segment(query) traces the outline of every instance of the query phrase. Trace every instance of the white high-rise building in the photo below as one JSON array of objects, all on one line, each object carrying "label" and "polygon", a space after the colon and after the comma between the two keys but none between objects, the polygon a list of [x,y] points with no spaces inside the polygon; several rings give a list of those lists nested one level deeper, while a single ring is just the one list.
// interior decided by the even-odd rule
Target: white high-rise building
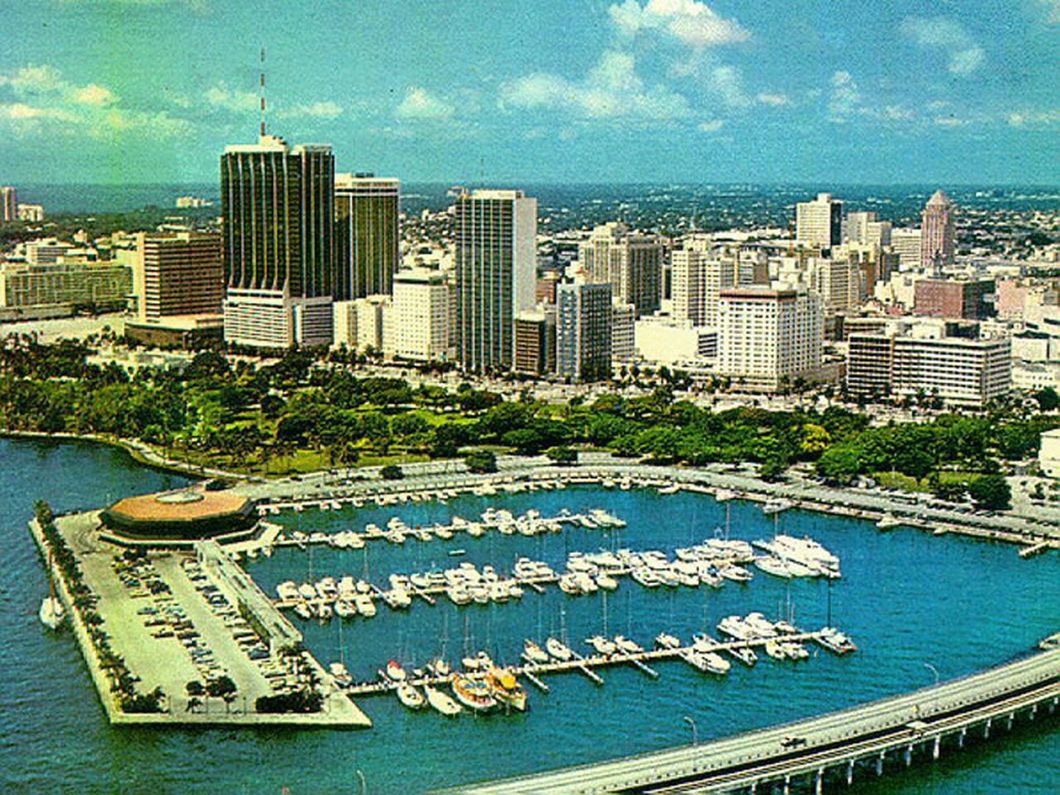
[{"label": "white high-rise building", "polygon": [[612,306],[612,362],[619,365],[631,363],[635,354],[635,327],[636,317],[635,308],[630,304],[614,302]]},{"label": "white high-rise building", "polygon": [[823,314],[820,300],[814,292],[763,288],[723,289],[719,304],[718,372],[731,378],[738,388],[760,391],[776,391],[800,378],[812,379],[820,369],[823,337]]},{"label": "white high-rise building", "polygon": [[461,195],[456,201],[454,214],[456,295],[456,352],[465,369],[476,372],[512,368],[515,347],[514,322],[516,314],[533,307],[535,302],[537,201],[518,190],[478,190]]},{"label": "white high-rise building", "polygon": [[813,248],[829,248],[842,243],[842,228],[843,206],[842,201],[834,199],[830,193],[820,193],[813,201],[796,203],[796,240],[799,244]]},{"label": "white high-rise building", "polygon": [[398,272],[393,279],[393,298],[384,335],[384,347],[387,353],[400,358],[418,360],[446,360],[450,357],[449,330],[450,287],[444,274],[437,271],[416,269]]},{"label": "white high-rise building", "polygon": [[634,305],[639,316],[658,311],[662,300],[663,270],[666,248],[664,241],[659,236],[632,233],[622,222],[610,222],[594,228],[588,239],[579,243],[579,265],[586,281],[592,283],[611,283],[615,300]]},{"label": "white high-rise building", "polygon": [[918,267],[921,263],[921,248],[922,234],[919,228],[894,228],[891,233],[891,251],[898,256],[898,263],[899,271]]},{"label": "white high-rise building", "polygon": [[848,312],[860,305],[863,292],[862,271],[857,262],[846,259],[837,259],[821,257],[812,257],[808,263],[808,286],[822,298],[824,314],[829,315]]},{"label": "white high-rise building", "polygon": [[876,212],[868,211],[864,212],[850,212],[845,217],[843,239],[845,243],[852,243],[879,248],[890,245],[891,241],[891,223],[887,221],[880,221]]},{"label": "white high-rise building", "polygon": [[16,187],[4,186],[0,188],[0,222],[8,223],[18,220],[18,209],[17,192]]},{"label": "white high-rise building", "polygon": [[725,248],[711,245],[708,236],[694,235],[685,239],[682,247],[672,252],[672,288],[671,313],[674,321],[696,327],[717,328],[719,291],[730,287],[764,285],[769,283],[768,261],[760,251],[742,247]]}]

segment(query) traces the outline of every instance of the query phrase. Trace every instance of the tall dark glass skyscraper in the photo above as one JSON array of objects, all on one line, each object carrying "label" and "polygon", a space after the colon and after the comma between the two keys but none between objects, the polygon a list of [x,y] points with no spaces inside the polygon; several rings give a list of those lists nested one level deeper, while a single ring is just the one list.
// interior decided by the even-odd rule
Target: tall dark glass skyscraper
[{"label": "tall dark glass skyscraper", "polygon": [[377,294],[393,294],[393,277],[399,266],[399,234],[398,225],[400,182],[396,179],[375,177],[371,175],[338,174],[335,181],[335,192],[336,300],[350,300]]},{"label": "tall dark glass skyscraper", "polygon": [[334,157],[330,146],[301,145],[290,148],[281,138],[263,135],[257,145],[227,147],[221,159],[221,194],[223,221],[223,258],[226,287],[225,312],[225,338],[229,341],[255,347],[284,348],[293,344],[310,345],[331,343],[331,303],[336,287],[334,216]]}]

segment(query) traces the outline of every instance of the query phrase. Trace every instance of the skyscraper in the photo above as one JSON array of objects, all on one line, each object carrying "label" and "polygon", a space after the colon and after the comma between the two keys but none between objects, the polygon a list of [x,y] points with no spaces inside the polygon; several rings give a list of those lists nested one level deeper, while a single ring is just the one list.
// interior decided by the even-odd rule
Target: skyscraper
[{"label": "skyscraper", "polygon": [[802,245],[814,248],[829,248],[842,243],[842,227],[843,201],[835,200],[830,193],[820,193],[813,201],[796,203],[796,242]]},{"label": "skyscraper", "polygon": [[476,372],[511,368],[514,354],[514,320],[516,314],[534,306],[536,259],[537,200],[517,190],[477,190],[471,194],[463,193],[455,203],[456,332],[458,356],[465,369]]},{"label": "skyscraper", "polygon": [[221,194],[223,221],[222,250],[226,288],[224,308],[226,341],[255,347],[282,348],[295,344],[304,345],[330,344],[332,335],[332,298],[336,283],[334,241],[334,157],[328,145],[301,145],[291,148],[279,137],[262,135],[257,145],[227,146],[221,158]]},{"label": "skyscraper", "polygon": [[387,178],[377,178],[369,174],[336,174],[335,179],[335,238],[337,270],[335,296],[337,300],[349,300],[377,294],[391,294],[393,290],[393,277],[399,265],[399,239],[398,224],[400,180]]},{"label": "skyscraper", "polygon": [[922,214],[921,237],[921,266],[933,268],[937,265],[950,265],[954,264],[955,244],[955,206],[948,196],[940,189],[935,192],[926,204]]},{"label": "skyscraper", "polygon": [[221,243],[218,235],[183,232],[175,235],[153,234],[140,234],[139,241],[140,257],[134,268],[134,284],[142,287],[139,305],[139,320],[144,321],[157,321],[165,317],[221,313],[224,290],[224,279],[221,261]]},{"label": "skyscraper", "polygon": [[662,297],[663,279],[663,267],[666,247],[658,236],[631,233],[627,226],[619,222],[610,222],[594,228],[588,240],[579,243],[579,262],[586,279],[593,283],[611,283],[615,300],[634,305],[638,315],[651,314],[659,309]]},{"label": "skyscraper", "polygon": [[17,207],[17,192],[14,187],[4,186],[0,188],[0,222],[8,223],[18,220]]},{"label": "skyscraper", "polygon": [[578,284],[560,284],[557,289],[556,320],[556,358],[558,375],[577,381],[589,381],[604,380],[611,376],[612,337],[612,288],[610,284]]}]

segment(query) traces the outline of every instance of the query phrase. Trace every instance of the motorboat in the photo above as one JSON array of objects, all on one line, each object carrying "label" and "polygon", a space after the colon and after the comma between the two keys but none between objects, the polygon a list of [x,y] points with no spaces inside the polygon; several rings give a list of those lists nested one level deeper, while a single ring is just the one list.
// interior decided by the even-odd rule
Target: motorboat
[{"label": "motorboat", "polygon": [[372,599],[365,594],[357,594],[354,598],[354,602],[360,614],[367,618],[375,617],[377,609]]},{"label": "motorboat", "polygon": [[754,562],[756,567],[769,574],[780,578],[789,579],[793,576],[791,571],[786,563],[782,560],[773,556],[759,556]]},{"label": "motorboat", "polygon": [[749,647],[736,647],[727,649],[730,654],[738,660],[749,667],[754,666],[757,661],[758,657],[754,650]]},{"label": "motorboat", "polygon": [[307,603],[303,601],[296,604],[294,610],[297,616],[305,620],[310,620],[313,616],[312,610]]},{"label": "motorboat", "polygon": [[525,691],[511,672],[507,670],[493,668],[488,671],[486,680],[491,689],[491,695],[501,704],[508,708],[525,711],[527,707],[527,695]]},{"label": "motorboat", "polygon": [[718,575],[724,579],[736,582],[745,583],[753,579],[754,574],[742,566],[733,563],[722,567],[718,571]]},{"label": "motorboat", "polygon": [[471,678],[454,672],[449,683],[458,701],[469,709],[478,712],[489,712],[497,707],[497,700],[493,697],[489,684],[483,680]]},{"label": "motorboat", "polygon": [[60,599],[56,595],[52,594],[43,599],[38,613],[39,619],[43,625],[52,630],[57,630],[63,621],[65,616],[65,609]]},{"label": "motorboat", "polygon": [[731,663],[716,652],[706,652],[701,654],[707,672],[719,675],[727,674],[731,668]]},{"label": "motorboat", "polygon": [[595,578],[595,582],[598,587],[605,590],[612,591],[617,589],[619,584],[618,581],[611,576],[603,572],[599,572]]},{"label": "motorboat", "polygon": [[432,675],[440,677],[447,677],[451,672],[449,664],[444,660],[440,658],[429,661],[426,665],[427,669]]}]

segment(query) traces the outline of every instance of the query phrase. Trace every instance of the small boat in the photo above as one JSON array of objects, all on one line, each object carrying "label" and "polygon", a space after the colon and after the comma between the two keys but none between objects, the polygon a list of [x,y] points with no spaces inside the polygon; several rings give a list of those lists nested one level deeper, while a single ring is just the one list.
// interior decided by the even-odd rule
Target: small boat
[{"label": "small boat", "polygon": [[386,678],[393,682],[401,682],[407,680],[407,674],[400,664],[395,659],[391,659],[387,662],[384,674]]},{"label": "small boat", "polygon": [[481,679],[474,679],[454,672],[450,681],[451,689],[459,702],[470,709],[477,712],[488,712],[496,708],[497,702],[493,696],[489,685]]},{"label": "small boat", "polygon": [[420,693],[418,689],[407,683],[403,683],[398,686],[396,691],[399,699],[406,707],[417,711],[426,705],[426,700],[423,694]]},{"label": "small boat", "polygon": [[606,573],[601,572],[596,575],[595,580],[598,587],[605,590],[612,591],[618,588],[618,581]]},{"label": "small boat", "polygon": [[755,566],[768,574],[785,579],[789,579],[793,576],[791,571],[786,563],[780,559],[772,556],[764,556],[754,559]]},{"label": "small boat", "polygon": [[737,647],[726,650],[735,658],[749,667],[754,666],[757,661],[758,657],[754,650],[749,647]]},{"label": "small boat", "polygon": [[545,648],[552,657],[560,661],[568,661],[573,658],[573,651],[567,646],[559,640],[550,636],[546,641]]},{"label": "small boat", "polygon": [[452,557],[457,557],[462,556],[466,554],[466,550],[462,548],[454,549],[448,551],[448,555]]},{"label": "small boat", "polygon": [[370,618],[376,615],[377,609],[372,599],[365,594],[357,594],[354,598],[354,603],[359,613],[365,617]]},{"label": "small boat", "polygon": [[329,665],[328,669],[336,684],[341,687],[349,687],[353,682],[352,676],[342,662],[334,662]]},{"label": "small boat", "polygon": [[510,671],[496,668],[489,670],[487,674],[487,682],[490,686],[493,697],[504,706],[521,711],[525,711],[527,707],[527,694]]},{"label": "small boat", "polygon": [[719,675],[723,675],[729,672],[731,665],[728,661],[715,652],[707,652],[701,654],[704,663],[708,672]]},{"label": "small boat", "polygon": [[774,640],[770,640],[765,643],[764,647],[767,655],[776,660],[783,660],[787,658],[787,656],[781,643]]},{"label": "small boat", "polygon": [[618,649],[615,643],[600,635],[596,635],[586,640],[586,642],[595,649],[597,653],[605,656],[609,656],[615,653]]},{"label": "small boat", "polygon": [[451,672],[449,664],[441,658],[437,658],[428,662],[426,666],[428,670],[432,675],[440,677],[447,677]]},{"label": "small boat", "polygon": [[655,646],[661,649],[676,649],[681,647],[681,641],[676,637],[664,632],[656,636],[655,641]]},{"label": "small boat", "polygon": [[462,711],[462,707],[446,694],[430,686],[424,686],[423,691],[430,706],[442,714],[448,717],[452,717],[457,715]]},{"label": "small boat", "polygon": [[614,638],[615,645],[619,651],[629,654],[635,654],[643,651],[643,648],[638,644],[622,635],[619,635]]},{"label": "small boat", "polygon": [[533,640],[525,639],[523,655],[528,662],[535,663],[547,663],[549,660],[549,654],[545,651],[537,644]]},{"label": "small boat", "polygon": [[311,609],[306,602],[299,602],[294,609],[296,615],[304,620],[310,620],[313,616]]},{"label": "small boat", "polygon": [[52,630],[57,630],[64,619],[65,615],[65,610],[61,602],[56,595],[50,595],[42,600],[38,615],[42,624]]}]

